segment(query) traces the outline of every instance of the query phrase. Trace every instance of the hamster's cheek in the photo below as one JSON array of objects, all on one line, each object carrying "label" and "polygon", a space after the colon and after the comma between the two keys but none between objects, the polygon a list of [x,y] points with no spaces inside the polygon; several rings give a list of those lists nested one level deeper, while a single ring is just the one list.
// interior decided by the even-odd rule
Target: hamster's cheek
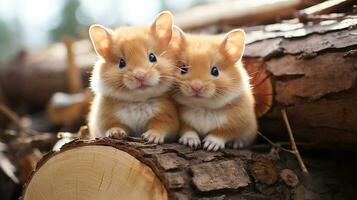
[{"label": "hamster's cheek", "polygon": [[115,70],[113,69],[108,67],[107,69],[102,72],[99,79],[100,79],[102,83],[109,87],[113,89],[117,89],[121,88],[123,84],[122,80],[122,76],[121,75],[117,70],[116,68]]},{"label": "hamster's cheek", "polygon": [[205,87],[203,92],[202,95],[203,97],[208,98],[212,97],[216,92],[215,86],[208,86],[206,87]]},{"label": "hamster's cheek", "polygon": [[155,85],[159,84],[160,80],[160,73],[156,70],[154,70],[148,74],[148,78],[146,84],[151,86],[155,86]]},{"label": "hamster's cheek", "polygon": [[205,89],[204,93],[202,95],[203,97],[208,98],[212,97],[216,92],[216,89],[212,87],[208,87],[210,88]]},{"label": "hamster's cheek", "polygon": [[124,76],[123,81],[124,85],[129,89],[131,90],[135,89],[140,86],[140,83],[134,78],[130,76]]},{"label": "hamster's cheek", "polygon": [[231,91],[234,86],[235,86],[232,82],[231,80],[235,79],[232,77],[227,76],[223,74],[222,73],[222,77],[220,77],[220,79],[215,81],[215,84],[219,91],[222,95],[227,94],[227,92]]},{"label": "hamster's cheek", "polygon": [[190,97],[194,95],[194,94],[191,88],[187,86],[189,84],[181,84],[180,86],[180,90],[184,96],[186,96]]}]

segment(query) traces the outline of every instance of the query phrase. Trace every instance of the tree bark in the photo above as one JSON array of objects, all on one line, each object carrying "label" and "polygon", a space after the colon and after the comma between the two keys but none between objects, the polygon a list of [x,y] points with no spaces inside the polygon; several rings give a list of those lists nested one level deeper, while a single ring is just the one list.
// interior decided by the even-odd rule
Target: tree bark
[{"label": "tree bark", "polygon": [[[293,155],[274,151],[268,153],[246,150],[237,150],[227,149],[220,152],[208,152],[201,150],[193,150],[185,146],[175,143],[158,145],[143,143],[140,139],[130,138],[126,140],[115,140],[104,138],[93,140],[75,140],[65,145],[58,151],[49,153],[41,159],[23,191],[22,200],[39,199],[38,194],[47,199],[67,199],[77,195],[76,199],[134,199],[139,192],[140,199],[258,199],[325,199],[334,195],[348,199],[346,195],[355,195],[356,191],[348,187],[342,188],[344,182],[331,176],[331,170],[336,170],[336,166],[328,165],[324,162],[313,160],[307,160],[311,176],[306,177],[302,175]],[[341,190],[326,190],[331,184],[335,184],[336,189],[342,187]],[[327,179],[330,185],[323,184]],[[356,167],[355,162],[350,168]]]},{"label": "tree bark", "polygon": [[[357,16],[347,16],[323,22],[305,25],[293,21],[287,24],[279,24],[262,27],[253,31],[247,30],[247,45],[244,58],[245,65],[254,78],[255,68],[268,73],[273,86],[273,106],[268,114],[264,115],[260,120],[261,131],[280,140],[287,137],[286,128],[281,115],[281,109],[286,108],[296,137],[298,142],[308,143],[315,147],[330,148],[356,149],[357,139],[357,92],[356,88],[357,70],[357,32],[356,28]],[[253,86],[258,83],[253,82]]]}]

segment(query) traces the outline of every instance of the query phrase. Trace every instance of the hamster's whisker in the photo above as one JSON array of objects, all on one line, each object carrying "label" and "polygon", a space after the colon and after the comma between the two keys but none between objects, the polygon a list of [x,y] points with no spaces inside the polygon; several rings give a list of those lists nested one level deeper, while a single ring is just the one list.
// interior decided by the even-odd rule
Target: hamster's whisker
[{"label": "hamster's whisker", "polygon": [[166,51],[162,52],[159,56],[163,56],[164,55],[168,52]]},{"label": "hamster's whisker", "polygon": [[179,59],[175,61],[177,62],[176,63],[182,64],[186,64],[188,61],[187,60]]},{"label": "hamster's whisker", "polygon": [[177,66],[175,66],[175,68],[181,71],[182,71],[182,68]]},{"label": "hamster's whisker", "polygon": [[166,75],[160,75],[160,78],[166,78],[172,80],[176,80],[178,79],[174,76]]},{"label": "hamster's whisker", "polygon": [[181,93],[181,90],[177,88],[176,88],[172,90],[172,94],[175,95]]},{"label": "hamster's whisker", "polygon": [[164,75],[160,75],[160,77],[173,79],[174,80],[178,82],[182,83],[182,81],[176,77],[174,76]]},{"label": "hamster's whisker", "polygon": [[189,83],[187,83],[183,81],[180,82],[180,83],[185,86],[188,87],[190,87]]},{"label": "hamster's whisker", "polygon": [[218,96],[223,96],[224,95],[224,91],[222,91],[216,90],[215,96],[220,97]]},{"label": "hamster's whisker", "polygon": [[181,68],[177,66],[174,66],[175,68],[181,70]]},{"label": "hamster's whisker", "polygon": [[235,92],[233,91],[233,87],[229,88],[216,88],[216,93],[213,95],[216,97],[221,97],[226,96],[224,95],[231,92]]}]

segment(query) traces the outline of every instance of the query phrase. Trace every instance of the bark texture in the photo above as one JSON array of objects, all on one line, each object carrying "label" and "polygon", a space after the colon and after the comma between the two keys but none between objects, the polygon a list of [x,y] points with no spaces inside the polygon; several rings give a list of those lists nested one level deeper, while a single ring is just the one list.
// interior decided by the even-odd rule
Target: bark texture
[{"label": "bark texture", "polygon": [[[332,171],[340,168],[336,168],[336,164],[327,164],[326,161],[313,160],[307,159],[307,163],[310,171],[310,177],[303,177],[293,155],[289,154],[280,153],[274,150],[268,153],[246,150],[235,150],[229,149],[219,152],[208,152],[201,150],[193,150],[185,146],[175,143],[159,145],[147,144],[138,139],[129,138],[129,140],[115,140],[104,138],[105,139],[87,140],[75,140],[65,145],[58,151],[47,154],[38,164],[35,173],[47,162],[52,159],[56,159],[54,156],[79,147],[95,145],[95,146],[112,147],[116,150],[126,152],[141,162],[150,167],[165,187],[166,188],[169,199],[290,199],[337,199],[341,197],[347,199],[356,193],[352,186],[342,186],[346,181],[350,181],[351,177],[347,179],[342,172],[337,177]],[[350,173],[356,164],[350,163],[350,167],[345,167],[346,173]],[[23,193],[26,194],[26,185]],[[61,163],[61,158],[56,160]],[[83,169],[88,168],[82,165]],[[90,161],[87,165],[91,165]]]},{"label": "bark texture", "polygon": [[254,29],[247,29],[247,39],[248,43],[245,54],[245,65],[250,72],[252,77],[257,76],[253,73],[258,69],[266,72],[273,85],[273,106],[268,114],[264,115],[260,120],[261,131],[281,140],[287,136],[285,126],[281,116],[281,108],[286,107],[293,130],[298,141],[310,144],[316,147],[329,148],[342,148],[355,149],[357,142],[357,92],[356,88],[357,70],[357,16],[347,16],[323,20],[307,24],[303,24],[296,21],[291,21],[281,24],[269,25]]}]

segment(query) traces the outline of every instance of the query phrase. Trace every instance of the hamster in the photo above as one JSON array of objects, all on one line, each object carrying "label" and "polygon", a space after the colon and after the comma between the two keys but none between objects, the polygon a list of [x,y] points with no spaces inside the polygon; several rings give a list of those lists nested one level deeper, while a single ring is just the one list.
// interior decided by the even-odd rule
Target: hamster
[{"label": "hamster", "polygon": [[192,35],[183,33],[178,27],[174,27],[174,35],[172,41],[173,46],[180,51],[177,66],[181,68],[176,73],[177,81],[177,88],[173,95],[179,106],[178,110],[181,123],[179,132],[180,136],[179,142],[194,148],[201,147],[201,138],[203,138],[203,148],[209,151],[216,151],[225,148],[226,143],[230,143],[235,148],[242,148],[253,142],[257,133],[257,122],[254,109],[254,99],[249,82],[249,77],[241,61],[245,45],[245,35],[244,31],[239,29],[233,30],[225,35],[217,35],[213,36],[203,35]]},{"label": "hamster", "polygon": [[171,13],[167,12],[161,12],[150,26],[141,26],[121,27],[115,30],[111,30],[100,25],[92,25],[89,30],[90,37],[95,50],[99,58],[93,69],[90,86],[95,95],[90,111],[88,119],[88,125],[92,136],[101,137],[105,136],[120,139],[128,136],[141,136],[147,141],[153,143],[163,143],[166,137],[177,135],[179,123],[177,110],[168,92],[174,82],[175,62],[173,56],[168,49],[172,34],[173,17]]}]

